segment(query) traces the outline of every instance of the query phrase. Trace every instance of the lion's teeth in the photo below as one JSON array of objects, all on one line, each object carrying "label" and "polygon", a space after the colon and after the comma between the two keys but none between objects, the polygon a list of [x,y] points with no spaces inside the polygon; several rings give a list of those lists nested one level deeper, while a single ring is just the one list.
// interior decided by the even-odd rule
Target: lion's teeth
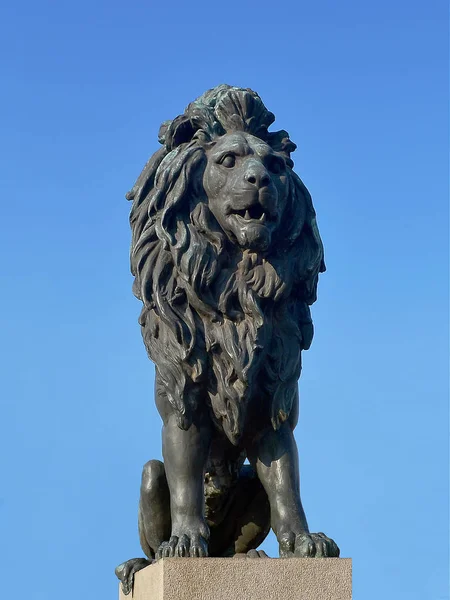
[{"label": "lion's teeth", "polygon": [[264,212],[261,216],[259,220],[261,221],[259,222],[264,222],[262,223],[266,222],[266,213]]},{"label": "lion's teeth", "polygon": [[250,215],[249,210],[246,210],[245,215],[245,219],[249,219],[251,218]]}]

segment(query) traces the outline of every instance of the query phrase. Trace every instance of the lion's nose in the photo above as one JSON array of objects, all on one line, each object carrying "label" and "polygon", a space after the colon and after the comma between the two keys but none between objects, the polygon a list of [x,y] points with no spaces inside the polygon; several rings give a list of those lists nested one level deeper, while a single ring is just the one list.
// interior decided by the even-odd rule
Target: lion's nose
[{"label": "lion's nose", "polygon": [[253,185],[255,185],[258,189],[269,185],[271,180],[269,175],[265,168],[261,165],[250,165],[246,170],[244,177],[246,181]]}]

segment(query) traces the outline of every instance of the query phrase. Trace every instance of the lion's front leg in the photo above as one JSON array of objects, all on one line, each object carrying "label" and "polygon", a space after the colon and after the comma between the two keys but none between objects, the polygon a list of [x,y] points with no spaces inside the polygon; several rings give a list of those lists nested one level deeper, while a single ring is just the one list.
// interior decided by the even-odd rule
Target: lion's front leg
[{"label": "lion's front leg", "polygon": [[170,539],[163,542],[158,549],[157,558],[170,557],[202,557],[208,555],[208,549],[209,529],[206,523],[204,513],[204,472],[209,450],[211,436],[210,425],[206,422],[194,422],[187,431],[178,428],[174,414],[166,420],[163,430],[163,454],[166,474],[170,492],[171,519],[172,527]]},{"label": "lion's front leg", "polygon": [[288,423],[284,423],[279,430],[268,429],[265,435],[261,437],[249,451],[249,456],[264,487],[268,496],[271,510],[271,525],[281,545],[285,536],[293,531],[296,535],[309,532],[307,521],[300,498],[298,458],[297,449],[292,430]]},{"label": "lion's front leg", "polygon": [[249,456],[265,489],[268,496],[271,510],[271,525],[276,535],[279,545],[280,557],[324,557],[339,556],[339,550],[334,541],[328,538],[323,534],[310,534],[306,518],[300,498],[299,473],[297,448],[292,429],[288,423],[284,423],[278,431],[271,429],[255,443],[249,452]]}]

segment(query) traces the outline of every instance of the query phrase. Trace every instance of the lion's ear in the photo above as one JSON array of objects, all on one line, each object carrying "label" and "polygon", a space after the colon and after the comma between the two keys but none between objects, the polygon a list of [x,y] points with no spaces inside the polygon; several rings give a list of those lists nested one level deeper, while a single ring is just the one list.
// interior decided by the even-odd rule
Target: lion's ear
[{"label": "lion's ear", "polygon": [[284,130],[282,130],[275,132],[271,132],[267,134],[267,143],[271,146],[273,150],[282,154],[286,157],[286,161],[289,167],[292,168],[294,163],[290,157],[290,154],[295,151],[297,147],[295,143],[290,140],[288,132]]},{"label": "lion's ear", "polygon": [[184,114],[177,117],[171,122],[166,131],[164,137],[165,144],[168,150],[170,150],[184,143],[191,141],[196,129],[191,120],[187,115]]}]

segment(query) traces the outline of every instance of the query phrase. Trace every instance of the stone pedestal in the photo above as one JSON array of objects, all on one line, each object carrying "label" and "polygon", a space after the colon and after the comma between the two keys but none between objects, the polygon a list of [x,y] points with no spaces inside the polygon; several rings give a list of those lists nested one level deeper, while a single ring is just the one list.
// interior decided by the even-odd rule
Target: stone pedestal
[{"label": "stone pedestal", "polygon": [[351,559],[319,558],[309,559],[217,558],[197,559],[193,558],[183,559],[162,559],[136,574],[133,595],[126,596],[120,591],[119,600],[352,600],[352,588]]}]

